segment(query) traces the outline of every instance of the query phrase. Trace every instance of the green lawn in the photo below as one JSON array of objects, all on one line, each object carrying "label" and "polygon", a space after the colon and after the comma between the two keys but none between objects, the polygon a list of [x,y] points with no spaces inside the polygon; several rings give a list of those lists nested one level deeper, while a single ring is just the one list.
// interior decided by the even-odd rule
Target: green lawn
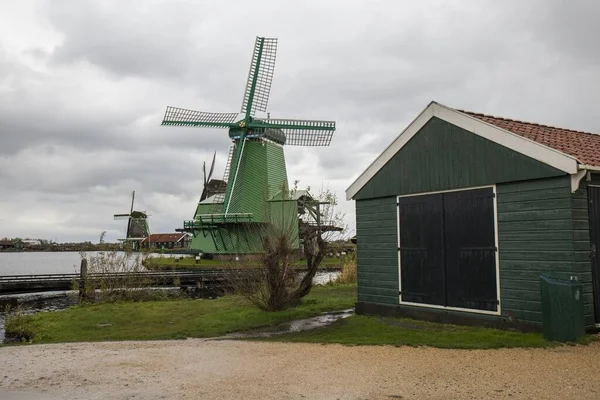
[{"label": "green lawn", "polygon": [[[439,324],[407,319],[387,318],[364,316],[354,316],[338,321],[326,328],[277,336],[261,340],[287,342],[336,343],[347,345],[361,345],[428,346],[441,348],[486,349],[514,347],[548,347],[557,345],[557,343],[546,341],[541,334],[533,333],[524,333],[483,328]],[[593,337],[587,335],[578,342],[584,344],[591,342]]]},{"label": "green lawn", "polygon": [[[132,302],[75,307],[59,312],[48,312],[22,317],[23,326],[34,336],[33,343],[78,342],[87,341],[180,339],[191,337],[217,337],[228,333],[269,327],[294,320],[306,318],[328,311],[352,308],[356,300],[356,284],[344,285],[328,285],[315,287],[299,306],[285,311],[270,313],[260,311],[248,304],[244,298],[237,296],[227,296],[214,300],[183,300]],[[428,346],[442,348],[486,349],[509,347],[549,347],[557,344],[543,340],[542,335],[464,326],[447,325],[407,319],[353,316],[336,322],[328,327],[303,332],[281,335],[259,340],[286,342],[335,343],[347,345],[359,345]],[[584,344],[591,342],[594,338],[588,335],[578,342]]]},{"label": "green lawn", "polygon": [[121,340],[181,339],[189,337],[213,337],[232,332],[276,325],[283,322],[310,317],[328,311],[352,308],[356,300],[356,285],[328,285],[315,287],[298,307],[284,311],[268,313],[260,311],[248,304],[244,298],[237,296],[226,296],[213,300],[179,300],[148,302],[135,302],[84,306],[80,306],[57,312],[44,312],[28,317],[27,326],[34,335],[33,343],[42,343]]},{"label": "green lawn", "polygon": [[[201,260],[197,264],[194,258],[187,257],[175,262],[175,258],[168,257],[149,257],[144,261],[146,268],[153,270],[176,269],[205,269],[228,268],[243,268],[249,265],[240,262],[227,262],[219,260]],[[335,268],[340,267],[340,259],[336,257],[325,257],[319,267],[320,269]],[[294,263],[298,269],[306,268],[305,260],[299,260]]]}]

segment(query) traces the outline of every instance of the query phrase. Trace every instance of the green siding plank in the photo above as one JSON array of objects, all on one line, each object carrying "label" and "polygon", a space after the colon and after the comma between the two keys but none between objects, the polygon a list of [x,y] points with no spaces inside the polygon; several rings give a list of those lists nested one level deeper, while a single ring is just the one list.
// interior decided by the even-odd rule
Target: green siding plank
[{"label": "green siding plank", "polygon": [[589,258],[590,245],[589,241],[575,241],[573,242],[574,246],[574,250],[577,252],[586,252]]},{"label": "green siding plank", "polygon": [[509,290],[522,290],[535,291],[539,291],[540,285],[538,280],[512,279],[503,278],[501,281],[501,291],[504,287]]},{"label": "green siding plank", "polygon": [[588,221],[588,209],[576,209],[574,206],[573,209],[573,217],[576,221],[577,220],[585,222]]},{"label": "green siding plank", "polygon": [[539,198],[526,201],[518,201],[506,202],[504,198],[507,194],[503,194],[503,202],[500,203],[505,213],[512,212],[538,211],[541,210],[559,210],[557,209],[567,210],[571,210],[571,199],[566,196],[556,199],[550,199],[546,198],[541,200]]},{"label": "green siding plank", "polygon": [[399,304],[399,296],[390,297],[386,296],[379,296],[364,294],[359,290],[358,295],[358,301],[363,302],[379,304],[393,304],[391,305]]},{"label": "green siding plank", "polygon": [[538,249],[526,251],[512,251],[506,250],[502,247],[500,258],[502,263],[503,260],[521,260],[544,261],[562,261],[572,266],[573,259],[572,242],[570,251],[553,251],[541,249]]},{"label": "green siding plank", "polygon": [[535,240],[527,240],[516,238],[507,239],[502,241],[503,246],[502,248],[503,252],[514,251],[526,251],[533,248],[537,250],[552,250],[569,251],[573,250],[573,244],[568,236],[565,238],[557,239]]},{"label": "green siding plank", "polygon": [[369,279],[385,281],[393,281],[397,282],[399,278],[397,267],[388,267],[384,268],[377,268],[379,269],[372,268],[371,270],[365,271],[362,268],[357,272],[360,277],[365,279]]},{"label": "green siding plank", "polygon": [[[520,180],[516,180],[508,184],[502,185],[502,193],[539,193],[543,194],[543,197],[535,197],[536,199],[541,200],[547,198],[546,193],[547,190],[554,190],[555,194],[570,195],[570,177],[564,173],[562,176],[549,179]],[[569,188],[569,191],[565,193],[564,188]]]},{"label": "green siding plank", "polygon": [[[542,231],[559,230],[572,229],[572,224],[573,222],[571,218],[566,218],[559,220],[549,220],[527,221],[503,221],[499,226],[501,225],[501,231],[504,233],[525,231]],[[530,222],[537,222],[534,224],[528,223]],[[501,208],[499,205],[499,211]]]},{"label": "green siding plank", "polygon": [[362,262],[357,268],[357,273],[396,273],[398,276],[398,262],[393,260],[389,260],[391,261],[382,262],[375,264],[374,263],[368,264],[366,262]]},{"label": "green siding plank", "polygon": [[498,198],[498,204],[513,204],[521,202],[538,201],[542,198],[548,200],[558,201],[567,200],[570,198],[569,193],[565,193],[563,189],[547,189],[543,190],[533,191],[509,192],[503,193],[502,198]]},{"label": "green siding plank", "polygon": [[504,298],[509,299],[529,301],[540,301],[541,296],[539,291],[533,290],[511,289],[505,288],[501,288],[501,293]]},{"label": "green siding plank", "polygon": [[589,230],[573,230],[573,236],[575,241],[583,241],[589,243],[590,239],[590,237]]},{"label": "green siding plank", "polygon": [[574,239],[574,232],[568,228],[564,230],[538,231],[527,231],[523,230],[510,232],[499,232],[498,237],[500,242],[507,243],[516,241],[525,242],[531,241],[534,242],[550,241],[551,242],[570,241]]},{"label": "green siding plank", "polygon": [[390,286],[395,288],[399,287],[398,286],[399,277],[397,273],[393,272],[382,272],[376,271],[378,272],[358,272],[357,277],[365,282],[369,282],[370,281],[374,282],[378,281],[379,282],[383,282],[387,285],[388,282],[393,282],[395,286]]},{"label": "green siding plank", "polygon": [[537,221],[560,220],[570,220],[572,213],[572,209],[568,208],[566,209],[559,209],[545,210],[547,209],[535,210],[519,211],[507,212],[504,208],[502,214],[498,215],[498,222],[528,222]]},{"label": "green siding plank", "polygon": [[576,262],[590,262],[590,269],[591,271],[591,266],[590,255],[589,251],[577,251],[573,254],[575,255],[574,260]]},{"label": "green siding plank", "polygon": [[556,278],[563,279],[569,279],[574,273],[570,270],[545,270],[541,271],[523,270],[516,270],[502,269],[500,272],[501,286],[508,285],[514,280],[534,281],[539,283],[539,278],[542,273],[549,275]]},{"label": "green siding plank", "polygon": [[573,223],[573,229],[576,230],[584,230],[589,231],[589,220],[587,219],[585,220],[574,220]]},{"label": "green siding plank", "polygon": [[399,292],[397,288],[384,288],[377,284],[375,286],[371,286],[363,285],[360,292],[365,295],[373,295],[387,297],[393,297],[398,298]]},{"label": "green siding plank", "polygon": [[503,306],[508,309],[515,310],[532,311],[537,313],[541,312],[541,302],[537,301],[529,301],[509,299],[505,299]]},{"label": "green siding plank", "polygon": [[514,309],[510,311],[510,315],[517,321],[522,321],[527,322],[533,324],[541,324],[542,320],[541,312],[525,310],[521,309]]}]

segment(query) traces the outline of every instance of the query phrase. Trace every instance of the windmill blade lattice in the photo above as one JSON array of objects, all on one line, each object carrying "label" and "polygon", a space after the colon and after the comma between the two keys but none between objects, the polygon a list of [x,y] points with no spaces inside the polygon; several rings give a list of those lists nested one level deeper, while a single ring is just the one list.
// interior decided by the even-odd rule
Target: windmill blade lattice
[{"label": "windmill blade lattice", "polygon": [[[257,37],[252,58],[242,105],[241,110],[242,113],[247,113],[250,102],[250,115],[254,116],[257,111],[266,112],[272,83],[275,65],[277,48],[277,38],[267,38]],[[256,85],[253,84],[256,77]]]},{"label": "windmill blade lattice", "polygon": [[212,128],[229,128],[235,126],[234,122],[238,119],[239,113],[218,113],[204,112],[179,108],[168,106],[163,120],[162,125],[179,126],[207,127]]},{"label": "windmill blade lattice", "polygon": [[286,119],[255,119],[255,121],[259,121],[261,125],[267,129],[280,129],[285,135],[286,140],[285,145],[308,146],[329,146],[331,140],[336,128],[335,121],[300,120]]}]

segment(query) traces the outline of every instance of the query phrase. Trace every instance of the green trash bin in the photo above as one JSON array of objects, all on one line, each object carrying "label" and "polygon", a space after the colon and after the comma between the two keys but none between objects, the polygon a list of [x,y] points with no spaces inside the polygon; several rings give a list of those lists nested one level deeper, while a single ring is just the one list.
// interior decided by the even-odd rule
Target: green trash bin
[{"label": "green trash bin", "polygon": [[585,334],[585,330],[582,291],[582,285],[574,276],[569,280],[553,278],[541,273],[540,278],[540,282],[542,309],[543,333],[544,337],[548,340],[565,342],[570,341],[574,341]]}]

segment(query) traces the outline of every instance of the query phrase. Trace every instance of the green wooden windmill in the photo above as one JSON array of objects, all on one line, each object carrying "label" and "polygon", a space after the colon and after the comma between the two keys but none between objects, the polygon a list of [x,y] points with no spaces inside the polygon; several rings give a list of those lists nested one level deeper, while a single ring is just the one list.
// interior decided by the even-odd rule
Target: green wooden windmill
[{"label": "green wooden windmill", "polygon": [[294,243],[299,246],[302,228],[299,224],[299,213],[304,213],[303,206],[309,203],[310,195],[305,191],[289,192],[283,145],[308,146],[328,146],[335,130],[335,122],[283,119],[271,119],[266,112],[274,70],[277,46],[277,38],[257,37],[255,43],[241,109],[241,113],[211,113],[171,107],[167,107],[162,125],[228,129],[229,137],[232,142],[223,180],[226,185],[225,190],[200,201],[193,220],[184,221],[184,228],[179,230],[193,233],[192,249],[206,253],[234,254],[261,252],[261,243],[257,228],[278,222],[290,221],[295,237]]}]

